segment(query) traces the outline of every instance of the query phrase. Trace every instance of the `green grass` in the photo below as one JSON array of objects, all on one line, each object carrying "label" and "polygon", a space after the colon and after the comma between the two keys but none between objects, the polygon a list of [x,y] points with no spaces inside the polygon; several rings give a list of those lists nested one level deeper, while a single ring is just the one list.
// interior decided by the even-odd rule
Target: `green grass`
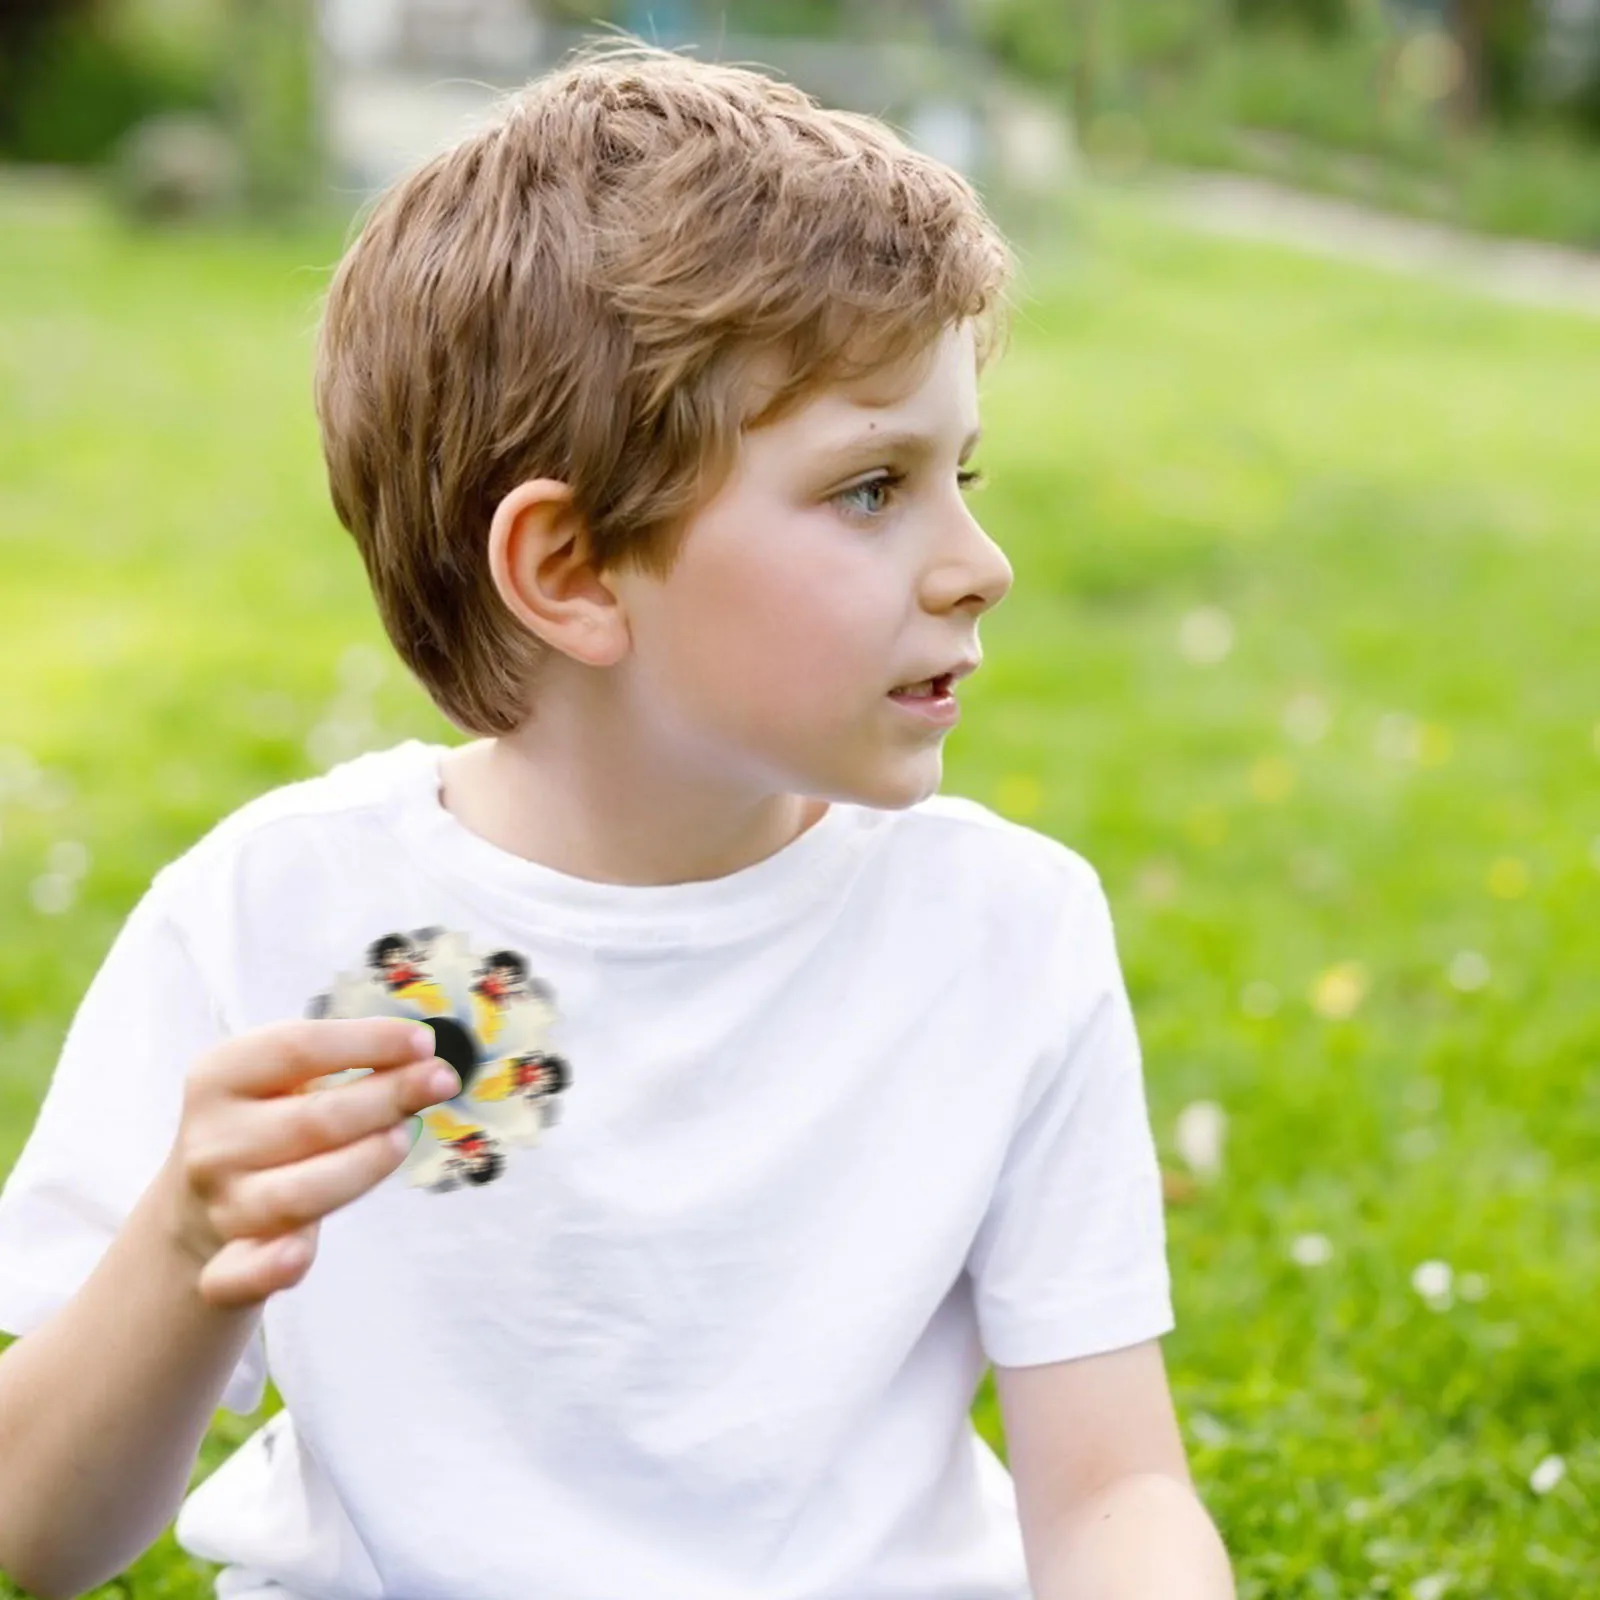
[{"label": "green grass", "polygon": [[1243,29],[1216,49],[1194,49],[1186,58],[1128,63],[1124,71],[1105,75],[1106,122],[1089,126],[1089,148],[1118,166],[1151,154],[1163,162],[1234,170],[1482,233],[1529,238],[1592,249],[1600,246],[1600,143],[1554,110],[1468,132],[1455,127],[1443,103],[1419,96],[1390,52],[1386,33],[1356,34],[1341,40]]},{"label": "green grass", "polygon": [[[1179,1325],[1165,1348],[1198,1482],[1235,1555],[1243,1597],[1439,1595],[1564,1600],[1593,1586],[1600,1491],[1597,1169],[1600,1145],[1600,681],[1593,638],[1600,607],[1600,323],[1482,303],[1431,284],[1175,232],[1117,204],[1095,204],[1067,234],[1029,250],[1029,301],[986,388],[983,513],[1017,566],[1016,590],[985,625],[987,661],[950,748],[948,783],[1076,844],[1106,878],[1140,1022],[1157,1135],[1172,1167],[1179,1110],[1212,1099],[1230,1119],[1222,1174],[1169,1215]],[[0,729],[12,782],[0,809],[0,1173],[23,1143],[69,1013],[127,907],[156,867],[250,794],[313,770],[306,736],[331,720],[377,742],[447,730],[395,666],[371,685],[380,637],[355,553],[326,505],[308,394],[314,300],[340,240],[127,239],[79,206],[0,196],[0,631],[9,647]],[[135,1565],[121,1592],[143,1597],[207,1595],[209,1572],[166,1539]],[[90,865],[65,913],[38,911],[34,886],[61,840],[87,846]],[[1450,1262],[1467,1294],[1434,1309],[1410,1282],[1424,1260]],[[206,1472],[258,1421],[220,1414],[198,1471]],[[1332,1242],[1325,1265],[1297,1266],[1290,1244],[1313,1232]],[[1483,957],[1488,982],[1462,989],[1448,975],[1464,950]],[[1569,1469],[1549,1494],[1530,1489],[1529,1472],[1552,1453]],[[975,1413],[991,1440],[1000,1436],[987,1385]],[[1207,663],[1184,652],[1209,637],[1232,647]],[[1346,963],[1349,1015],[1329,1015]]]}]

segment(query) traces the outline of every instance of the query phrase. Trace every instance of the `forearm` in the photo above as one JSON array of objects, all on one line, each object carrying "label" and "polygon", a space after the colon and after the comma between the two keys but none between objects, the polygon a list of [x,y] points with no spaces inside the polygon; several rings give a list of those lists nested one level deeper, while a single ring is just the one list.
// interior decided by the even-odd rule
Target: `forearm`
[{"label": "forearm", "polygon": [[47,1322],[0,1356],[0,1571],[45,1600],[78,1594],[118,1573],[155,1541],[182,1501],[203,1437],[223,1389],[257,1321],[259,1309],[218,1310],[198,1295],[199,1265],[177,1244],[167,1170],[146,1193],[77,1295]]},{"label": "forearm", "polygon": [[1174,1478],[1148,1473],[1121,1478],[1096,1493],[1063,1518],[1029,1552],[1030,1574],[1035,1600],[1234,1600],[1235,1590],[1228,1556],[1217,1529],[1194,1491]]}]

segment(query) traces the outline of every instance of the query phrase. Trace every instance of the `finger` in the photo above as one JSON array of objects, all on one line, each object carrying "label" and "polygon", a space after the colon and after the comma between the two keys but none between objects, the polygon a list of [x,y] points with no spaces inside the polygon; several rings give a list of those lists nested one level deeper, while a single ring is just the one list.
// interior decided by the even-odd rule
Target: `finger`
[{"label": "finger", "polygon": [[460,1090],[460,1078],[448,1064],[431,1057],[400,1069],[361,1076],[312,1095],[285,1095],[263,1101],[241,1101],[219,1112],[208,1126],[209,1149],[191,1152],[189,1167],[203,1193],[213,1192],[237,1172],[287,1165],[388,1129],[425,1109],[454,1097]]},{"label": "finger", "polygon": [[396,1170],[412,1146],[412,1129],[402,1123],[303,1160],[242,1174],[212,1206],[212,1221],[218,1232],[230,1240],[245,1236],[275,1236],[316,1221],[362,1195]]},{"label": "finger", "polygon": [[293,1091],[317,1077],[358,1067],[380,1071],[434,1055],[435,1033],[424,1024],[401,1017],[340,1019],[300,1019],[274,1024],[237,1037],[219,1046],[196,1072],[196,1077],[236,1095],[273,1095]]},{"label": "finger", "polygon": [[230,1240],[210,1260],[200,1274],[199,1291],[205,1302],[219,1309],[238,1309],[259,1303],[273,1293],[298,1283],[309,1269],[315,1254],[314,1229],[301,1229],[270,1238],[245,1237]]}]

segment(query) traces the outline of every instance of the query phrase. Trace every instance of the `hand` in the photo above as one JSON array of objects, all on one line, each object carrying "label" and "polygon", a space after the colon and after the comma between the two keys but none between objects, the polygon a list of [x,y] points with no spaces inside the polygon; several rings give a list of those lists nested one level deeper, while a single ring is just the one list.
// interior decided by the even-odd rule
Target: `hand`
[{"label": "hand", "polygon": [[[186,1080],[180,1129],[164,1170],[175,1242],[199,1267],[198,1288],[203,1300],[220,1309],[247,1308],[300,1281],[314,1260],[319,1219],[362,1195],[393,1172],[411,1148],[410,1116],[459,1092],[457,1073],[433,1054],[434,1036],[427,1026],[397,1018],[303,1020],[271,1025],[229,1040],[200,1057]],[[363,1074],[318,1093],[306,1093],[318,1077],[363,1068]]]}]

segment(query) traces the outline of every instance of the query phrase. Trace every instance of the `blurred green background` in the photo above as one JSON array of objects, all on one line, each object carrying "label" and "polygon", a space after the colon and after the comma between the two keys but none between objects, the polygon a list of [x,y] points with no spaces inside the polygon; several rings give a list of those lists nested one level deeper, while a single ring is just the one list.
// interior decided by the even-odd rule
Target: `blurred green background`
[{"label": "blurred green background", "polygon": [[[1572,1597],[1600,1587],[1600,1361],[1595,1347],[1600,1141],[1600,559],[1600,320],[1496,303],[1434,282],[1186,232],[1132,188],[1096,180],[1006,212],[1024,261],[1011,348],[986,381],[980,514],[1014,559],[1017,587],[985,625],[986,662],[949,749],[947,785],[1074,844],[1105,876],[1145,1045],[1152,1114],[1175,1191],[1168,1222],[1179,1319],[1166,1353],[1199,1487],[1232,1549],[1243,1597]],[[25,1140],[72,1008],[129,906],[158,867],[250,795],[399,737],[453,737],[386,648],[356,556],[327,504],[308,390],[317,299],[345,238],[343,216],[304,216],[263,188],[266,229],[233,215],[204,227],[129,229],[93,177],[43,173],[33,164],[0,175],[0,631],[8,646],[0,706],[0,1175]],[[1276,49],[1337,80],[1364,47],[1356,7],[1292,30],[1240,3],[1202,60],[1231,75]],[[1577,104],[1436,109],[1436,148],[1513,164],[1542,139],[1591,161]],[[973,21],[989,50],[1081,94],[1083,34],[1042,60],[1048,8],[989,4]],[[1158,127],[1131,33],[1091,50],[1093,113]],[[201,107],[214,95],[198,3],[176,35],[144,22],[130,34]],[[203,1597],[211,1574],[166,1537],[106,1594]],[[219,1413],[197,1476],[260,1423]],[[987,1384],[975,1416],[1003,1449]],[[1171,95],[1211,93],[1197,65]]]},{"label": "blurred green background", "polygon": [[307,126],[339,120],[330,54],[359,55],[378,39],[426,41],[437,76],[515,82],[509,67],[532,27],[553,38],[605,24],[699,47],[796,37],[937,47],[964,94],[989,101],[1025,94],[1070,116],[1087,159],[1121,173],[1168,162],[1236,170],[1500,233],[1600,246],[1600,4],[1595,0],[873,0],[447,0],[431,6],[412,0],[0,0],[0,160],[93,165],[117,158],[140,123],[165,112],[210,114],[226,127],[241,161],[243,195],[257,211],[281,213],[321,192],[316,143]]}]

